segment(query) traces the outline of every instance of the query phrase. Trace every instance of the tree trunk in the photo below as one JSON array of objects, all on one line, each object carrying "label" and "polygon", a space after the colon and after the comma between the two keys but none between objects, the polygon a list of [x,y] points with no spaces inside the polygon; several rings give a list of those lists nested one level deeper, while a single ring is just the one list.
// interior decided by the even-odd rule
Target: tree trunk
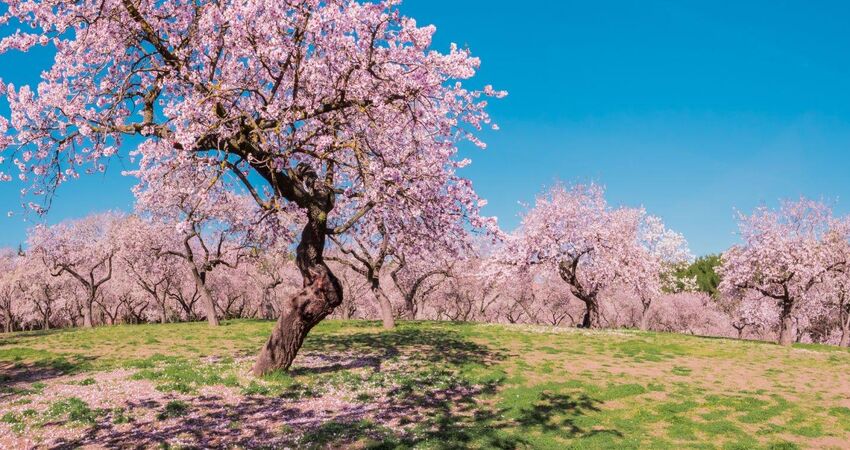
[{"label": "tree trunk", "polygon": [[417,306],[414,300],[412,295],[405,295],[405,308],[406,318],[409,320],[415,320],[417,313]]},{"label": "tree trunk", "polygon": [[209,326],[213,327],[215,326],[219,326],[219,321],[216,313],[215,302],[205,282],[206,273],[201,274],[192,263],[192,272],[198,291],[200,291],[204,302],[204,307]]},{"label": "tree trunk", "polygon": [[745,325],[739,326],[737,326],[733,324],[732,326],[736,329],[737,333],[737,339],[742,339],[743,333],[743,331],[745,327]]},{"label": "tree trunk", "polygon": [[271,320],[274,316],[274,310],[272,304],[271,298],[271,294],[272,290],[267,287],[263,289],[262,303],[260,309],[260,314],[263,319]]},{"label": "tree trunk", "polygon": [[296,263],[302,275],[304,285],[303,289],[291,298],[281,303],[280,317],[274,327],[253,368],[253,372],[257,377],[278,370],[286,370],[290,367],[308,332],[342,303],[343,291],[340,283],[322,259],[327,231],[326,217],[333,204],[329,204],[320,209],[315,207],[308,210],[308,220],[302,232],[301,240],[296,250]]},{"label": "tree trunk", "polygon": [[92,294],[90,298],[87,299],[86,303],[83,308],[84,328],[93,328],[93,316],[92,312],[94,295]]},{"label": "tree trunk", "polygon": [[839,346],[844,347],[850,347],[850,312],[844,314],[844,317],[841,318],[841,337],[840,341]]},{"label": "tree trunk", "polygon": [[350,320],[352,316],[351,299],[348,297],[344,297],[341,307],[342,307],[341,316],[341,320]]},{"label": "tree trunk", "polygon": [[639,329],[645,331],[648,327],[648,310],[651,305],[651,300],[641,300],[642,306],[642,311],[640,320],[639,325]]},{"label": "tree trunk", "polygon": [[782,304],[782,308],[780,318],[780,325],[779,344],[783,346],[791,346],[794,340],[792,311],[793,307],[793,301],[789,299],[785,299]]},{"label": "tree trunk", "polygon": [[379,301],[383,327],[386,329],[391,329],[395,327],[395,322],[391,303],[376,281],[373,281],[372,287],[371,289],[375,298]]},{"label": "tree trunk", "polygon": [[590,298],[588,299],[584,299],[586,306],[586,311],[582,323],[581,327],[584,328],[593,329],[600,328],[601,324],[599,306],[598,301],[594,298]]}]

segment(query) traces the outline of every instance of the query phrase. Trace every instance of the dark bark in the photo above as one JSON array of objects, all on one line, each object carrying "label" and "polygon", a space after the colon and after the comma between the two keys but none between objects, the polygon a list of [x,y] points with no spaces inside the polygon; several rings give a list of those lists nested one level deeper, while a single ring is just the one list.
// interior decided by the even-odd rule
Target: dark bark
[{"label": "dark bark", "polygon": [[300,242],[296,250],[296,263],[304,279],[303,289],[294,296],[281,303],[281,313],[271,335],[262,350],[253,368],[253,373],[259,376],[278,370],[286,370],[290,367],[308,332],[342,303],[343,292],[341,284],[324,261],[323,254],[327,232],[326,211],[320,210],[308,211],[308,221],[303,230]]},{"label": "dark bark", "polygon": [[842,304],[841,307],[840,321],[841,323],[841,337],[840,341],[839,346],[844,347],[850,347],[850,305],[846,305]]},{"label": "dark bark", "polygon": [[744,328],[745,330],[746,324],[732,324],[733,328],[735,328],[737,332],[737,337],[738,339],[742,339]]},{"label": "dark bark", "polygon": [[440,269],[430,271],[423,274],[416,278],[410,286],[406,289],[403,282],[400,280],[399,273],[405,266],[405,260],[401,256],[397,268],[391,272],[391,277],[399,291],[404,295],[404,309],[406,318],[410,320],[415,320],[419,306],[417,303],[416,298],[421,288],[429,278],[438,275],[446,277],[450,276],[448,270]]},{"label": "dark bark", "polygon": [[601,327],[601,318],[599,304],[595,297],[589,297],[582,299],[585,302],[586,310],[582,321],[581,328],[594,329]]}]

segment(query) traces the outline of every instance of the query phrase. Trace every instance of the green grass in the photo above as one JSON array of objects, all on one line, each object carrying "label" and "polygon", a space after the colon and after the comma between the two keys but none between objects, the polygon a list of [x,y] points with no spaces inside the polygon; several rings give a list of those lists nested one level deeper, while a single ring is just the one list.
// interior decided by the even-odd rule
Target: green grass
[{"label": "green grass", "polygon": [[171,418],[181,417],[189,413],[190,407],[186,402],[178,400],[172,400],[166,404],[162,411],[159,413],[157,417],[159,420],[163,420]]},{"label": "green grass", "polygon": [[[337,356],[340,362],[320,371],[296,364],[289,373],[275,373],[257,380],[247,375],[248,356],[255,355],[269,333],[273,323],[260,321],[229,321],[214,329],[202,323],[103,327],[92,330],[57,330],[0,336],[0,365],[73,374],[118,368],[135,369],[134,379],[151,381],[161,392],[192,397],[204,386],[227,386],[252,399],[316,400],[331,392],[350,392],[351,403],[370,404],[381,391],[397,410],[409,411],[397,419],[401,427],[366,418],[349,422],[330,420],[306,431],[285,427],[276,434],[298,434],[295,446],[310,448],[366,447],[401,448],[776,448],[839,447],[850,440],[850,397],[844,390],[850,383],[850,351],[811,344],[786,348],[764,343],[647,332],[558,330],[534,327],[403,321],[394,331],[383,331],[376,322],[325,321],[314,329],[305,342],[302,354]],[[93,410],[79,399],[58,400],[46,413],[79,426],[90,426],[105,412]],[[179,418],[193,411],[190,403],[175,399],[160,407],[158,419]],[[133,420],[122,409],[108,413],[114,424]],[[11,393],[21,400],[44,388],[34,385]],[[20,424],[28,419],[10,412],[0,418],[6,424]],[[77,384],[91,386],[95,379],[85,376]],[[233,417],[231,427],[246,426],[238,417]]]}]

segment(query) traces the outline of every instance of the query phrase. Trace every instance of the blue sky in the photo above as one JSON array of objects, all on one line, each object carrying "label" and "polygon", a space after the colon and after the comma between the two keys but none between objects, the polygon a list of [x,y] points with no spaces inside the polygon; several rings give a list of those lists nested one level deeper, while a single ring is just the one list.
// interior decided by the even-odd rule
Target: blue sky
[{"label": "blue sky", "polygon": [[[846,26],[850,2],[767,2],[549,1],[518,7],[516,2],[475,0],[406,0],[401,9],[420,23],[437,25],[436,48],[447,49],[450,42],[468,46],[483,62],[475,84],[489,83],[511,95],[492,104],[491,111],[502,131],[485,133],[489,149],[468,152],[474,162],[465,172],[489,203],[484,212],[498,216],[503,227],[510,230],[518,224],[519,202],[531,202],[535,194],[554,181],[579,182],[593,181],[606,185],[610,203],[645,207],[687,237],[695,254],[721,251],[736,241],[734,208],[747,211],[760,204],[776,205],[778,199],[803,195],[835,202],[838,213],[850,213],[850,77],[850,34]],[[132,207],[132,182],[115,171],[89,177],[62,188],[47,219],[52,222],[98,210]],[[46,57],[0,56],[0,78],[18,82],[33,80]],[[17,245],[30,223],[0,216],[0,245]],[[0,206],[16,208],[20,186],[0,183]]]}]

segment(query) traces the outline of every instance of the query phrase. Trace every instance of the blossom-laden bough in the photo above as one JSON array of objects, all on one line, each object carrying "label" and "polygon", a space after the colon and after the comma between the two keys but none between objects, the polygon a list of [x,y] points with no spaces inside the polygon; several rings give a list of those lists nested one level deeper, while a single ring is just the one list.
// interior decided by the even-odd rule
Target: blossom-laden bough
[{"label": "blossom-laden bough", "polygon": [[[482,203],[468,181],[455,173],[469,161],[455,157],[460,140],[483,146],[477,132],[490,124],[485,98],[505,96],[491,87],[470,91],[460,82],[473,76],[480,61],[454,44],[446,54],[431,50],[432,26],[421,27],[398,12],[396,0],[365,4],[350,0],[234,1],[41,0],[27,1],[7,0],[0,24],[19,24],[27,29],[3,37],[0,52],[27,51],[38,45],[55,47],[54,63],[42,73],[38,87],[2,85],[12,112],[0,120],[0,146],[4,157],[18,168],[18,178],[29,183],[24,194],[31,208],[40,212],[48,208],[56,187],[82,173],[104,171],[108,159],[132,143],[141,190],[166,202],[179,192],[206,199],[212,183],[224,183],[252,197],[261,212],[258,216],[284,229],[292,224],[273,221],[279,213],[298,214],[302,228],[295,253],[304,288],[284,303],[276,326],[253,370],[258,374],[289,367],[309,330],[342,303],[343,289],[322,256],[328,236],[342,235],[360,222],[381,223],[390,234],[420,229],[415,235],[450,235],[467,227],[488,228],[495,224],[477,213]],[[201,176],[182,177],[187,171]]]}]

